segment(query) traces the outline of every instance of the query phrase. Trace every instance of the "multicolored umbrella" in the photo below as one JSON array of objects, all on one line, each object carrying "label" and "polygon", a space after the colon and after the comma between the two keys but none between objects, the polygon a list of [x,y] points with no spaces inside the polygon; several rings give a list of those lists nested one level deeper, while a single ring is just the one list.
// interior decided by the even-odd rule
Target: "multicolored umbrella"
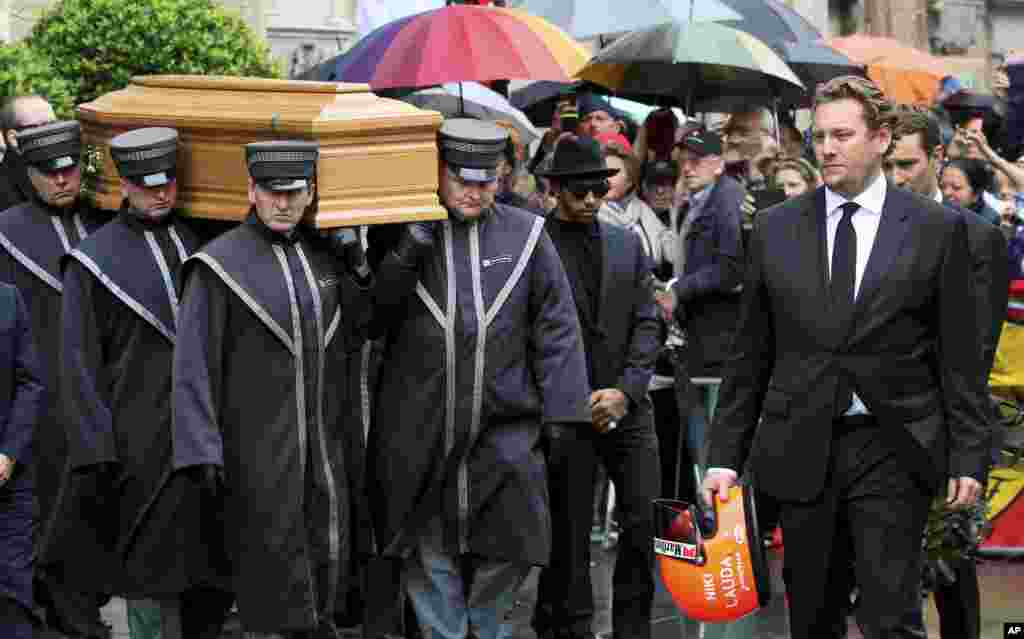
[{"label": "multicolored umbrella", "polygon": [[648,100],[653,96],[672,96],[679,99],[687,113],[706,111],[729,111],[753,104],[772,105],[779,101],[785,104],[796,104],[804,95],[804,86],[794,73],[772,49],[750,34],[712,22],[685,22],[673,21],[630,33],[598,53],[576,77],[605,87],[622,97]]},{"label": "multicolored umbrella", "polygon": [[461,81],[487,82],[504,79],[568,81],[589,59],[589,51],[555,26],[543,19],[520,10],[485,6],[451,5],[403,18],[381,26],[361,40],[348,52],[320,66],[316,75],[319,80],[368,83],[374,89],[402,87],[423,87]]}]

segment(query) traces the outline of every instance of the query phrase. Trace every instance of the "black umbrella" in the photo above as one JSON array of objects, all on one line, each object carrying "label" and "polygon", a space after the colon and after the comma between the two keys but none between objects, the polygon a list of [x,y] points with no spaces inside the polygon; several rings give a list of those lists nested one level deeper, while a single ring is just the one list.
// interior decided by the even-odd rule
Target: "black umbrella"
[{"label": "black umbrella", "polygon": [[578,73],[578,77],[603,86],[618,96],[649,102],[652,96],[682,100],[685,112],[733,111],[754,106],[775,106],[779,104],[795,104],[803,99],[804,87],[799,79],[778,54],[753,35],[712,22],[681,22],[675,21],[632,32],[601,51]]},{"label": "black umbrella", "polygon": [[512,105],[523,112],[532,123],[537,126],[546,127],[550,125],[559,99],[564,95],[577,91],[581,83],[568,83],[549,81],[538,81],[511,92],[509,100]]}]

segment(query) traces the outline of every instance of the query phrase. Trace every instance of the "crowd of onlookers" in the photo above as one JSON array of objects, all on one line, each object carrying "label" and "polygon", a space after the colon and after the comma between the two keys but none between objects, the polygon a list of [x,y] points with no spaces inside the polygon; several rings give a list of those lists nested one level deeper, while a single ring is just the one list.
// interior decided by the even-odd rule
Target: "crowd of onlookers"
[{"label": "crowd of onlookers", "polygon": [[[715,381],[728,337],[708,335],[727,326],[739,295],[729,295],[739,282],[743,261],[742,244],[758,211],[820,187],[823,182],[812,150],[810,125],[802,131],[799,111],[776,113],[760,106],[726,115],[686,118],[678,109],[658,108],[638,124],[603,96],[567,91],[561,97],[545,135],[527,148],[511,123],[499,123],[510,131],[512,143],[500,168],[499,201],[546,214],[556,206],[556,195],[549,181],[539,175],[550,162],[559,140],[573,134],[595,138],[602,146],[608,167],[620,170],[609,179],[610,188],[600,208],[599,219],[635,230],[653,263],[652,287],[661,303],[668,285],[688,273],[711,274],[711,286],[697,293],[714,304],[663,305],[665,347],[650,387],[662,453],[663,495],[688,497],[695,488],[689,464],[699,462],[709,404],[714,405],[714,384],[692,386],[689,404],[704,407],[688,417],[690,429],[680,446],[677,435],[679,418],[672,357],[686,366],[688,376]],[[935,199],[972,211],[1001,228],[1008,243],[1011,281],[1024,277],[1024,59],[1011,58],[993,70],[993,107],[957,108],[949,98],[964,90],[955,78],[945,78],[935,102],[929,106],[903,106],[904,113],[927,114],[937,125],[937,139],[922,139],[923,157],[913,161],[894,151],[884,167],[891,183],[915,190],[910,178],[933,172]],[[703,254],[686,256],[696,203],[703,216],[720,221]],[[742,241],[735,251],[723,250],[720,232],[735,223]],[[712,207],[702,206],[701,196],[724,189],[738,198],[713,198]],[[688,142],[694,135],[715,137],[712,147],[695,149]],[[709,155],[718,167],[702,178],[700,160]],[[997,368],[1007,366],[1005,357],[997,360]],[[706,322],[692,316],[711,313]],[[917,161],[925,164],[915,172],[913,163]],[[687,317],[677,316],[684,305]]]}]

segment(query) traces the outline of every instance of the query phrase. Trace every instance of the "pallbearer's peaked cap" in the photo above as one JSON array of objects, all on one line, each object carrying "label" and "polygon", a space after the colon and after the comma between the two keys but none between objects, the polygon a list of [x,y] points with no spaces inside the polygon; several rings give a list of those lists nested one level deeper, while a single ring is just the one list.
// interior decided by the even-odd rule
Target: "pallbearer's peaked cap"
[{"label": "pallbearer's peaked cap", "polygon": [[457,118],[445,121],[438,134],[438,146],[442,159],[463,179],[469,181],[484,182],[493,181],[497,176],[496,168],[508,143],[509,135],[506,130],[492,123],[466,118]]},{"label": "pallbearer's peaked cap", "polygon": [[81,150],[81,133],[80,124],[76,121],[58,121],[36,127],[25,129],[17,134],[19,147],[26,164],[47,172],[65,169],[78,163]]},{"label": "pallbearer's peaked cap", "polygon": [[315,176],[319,154],[319,143],[310,141],[298,140],[256,142],[245,145],[246,164],[253,180],[268,190],[279,191],[297,190],[308,187]]},{"label": "pallbearer's peaked cap", "polygon": [[163,127],[149,127],[132,130],[119,135],[110,141],[110,152],[121,176],[148,187],[160,186],[168,183],[174,178],[177,157],[178,133],[175,129]]}]

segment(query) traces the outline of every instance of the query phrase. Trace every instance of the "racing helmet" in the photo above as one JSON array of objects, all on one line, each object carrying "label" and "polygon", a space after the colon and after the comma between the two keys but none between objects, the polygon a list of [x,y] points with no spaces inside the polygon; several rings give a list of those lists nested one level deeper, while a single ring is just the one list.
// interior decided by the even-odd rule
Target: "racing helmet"
[{"label": "racing helmet", "polygon": [[734,621],[766,605],[770,599],[771,583],[764,549],[758,529],[752,487],[732,486],[728,500],[724,502],[716,494],[714,512],[705,512],[693,504],[675,500],[653,499],[655,571],[677,606],[687,617],[699,621],[720,623]]}]

